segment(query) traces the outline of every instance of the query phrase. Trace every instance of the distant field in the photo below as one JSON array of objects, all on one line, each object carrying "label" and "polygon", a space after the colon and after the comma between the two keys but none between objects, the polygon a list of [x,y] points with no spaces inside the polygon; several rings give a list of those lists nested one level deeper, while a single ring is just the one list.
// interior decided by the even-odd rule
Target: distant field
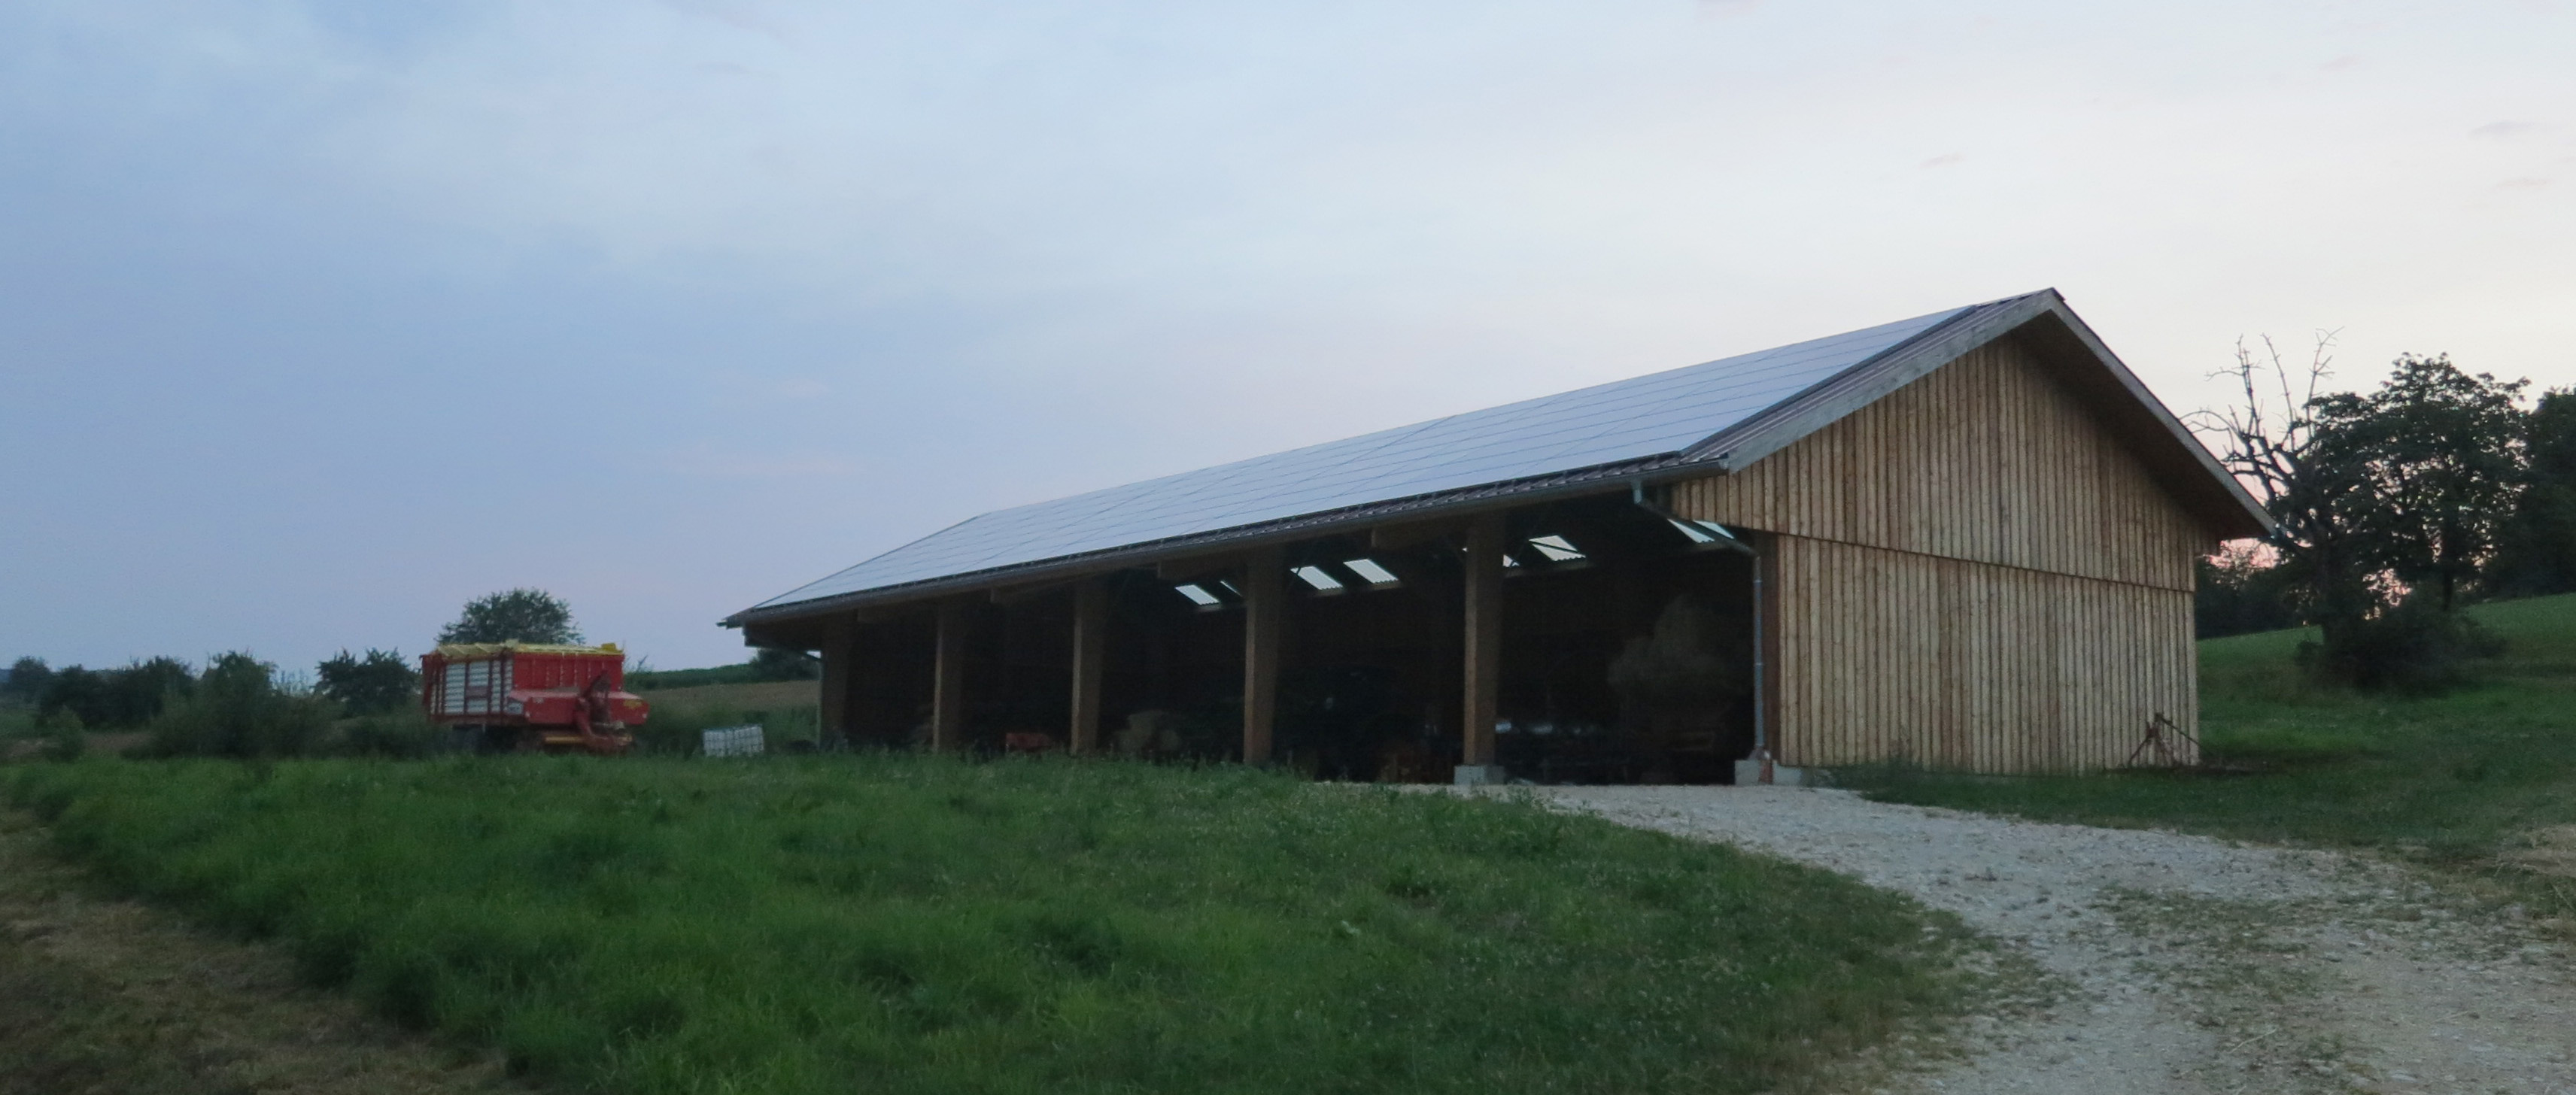
[{"label": "distant field", "polygon": [[723,684],[652,690],[641,694],[655,706],[720,707],[750,710],[808,708],[819,704],[820,681],[796,681]]},{"label": "distant field", "polygon": [[10,769],[0,788],[50,822],[58,848],[114,885],[288,947],[317,982],[346,986],[391,1017],[504,1049],[515,1070],[572,1088],[624,1092],[1743,1092],[1806,1089],[1828,1061],[1969,1005],[1955,925],[1893,895],[1818,871],[1519,804],[1318,784],[1252,771],[1055,760],[976,763],[918,755],[855,754],[742,761],[542,758],[247,764],[98,760]]},{"label": "distant field", "polygon": [[701,731],[709,728],[757,723],[765,727],[772,749],[797,741],[816,741],[819,737],[819,681],[791,681],[709,685],[657,690],[641,693],[653,709],[638,733],[639,745],[649,753],[686,754],[698,748]]},{"label": "distant field", "polygon": [[2086,823],[2169,828],[2247,839],[2381,849],[2508,882],[2526,899],[2576,920],[2576,879],[2561,876],[2576,854],[2576,715],[2576,595],[2478,605],[2468,612],[2510,644],[2482,683],[2441,697],[2411,699],[2316,689],[2302,682],[2293,659],[2306,629],[2242,636],[2200,643],[2205,755],[2227,774],[2147,772],[2081,777],[1994,778],[1899,772],[1862,776],[1876,798]]}]

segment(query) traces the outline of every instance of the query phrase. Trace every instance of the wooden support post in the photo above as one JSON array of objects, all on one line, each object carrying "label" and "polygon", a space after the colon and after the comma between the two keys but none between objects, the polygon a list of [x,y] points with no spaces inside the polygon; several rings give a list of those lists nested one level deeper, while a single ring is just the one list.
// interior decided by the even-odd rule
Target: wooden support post
[{"label": "wooden support post", "polygon": [[1079,582],[1074,589],[1074,627],[1072,647],[1071,722],[1068,739],[1068,750],[1078,756],[1097,751],[1101,716],[1101,695],[1109,598],[1105,580],[1094,578]]},{"label": "wooden support post", "polygon": [[852,737],[852,698],[857,678],[855,669],[856,623],[854,617],[842,616],[831,619],[826,625],[820,652],[822,667],[819,696],[818,733],[824,743],[849,741]]},{"label": "wooden support post", "polygon": [[1756,725],[1762,750],[1774,759],[1791,753],[1783,747],[1791,743],[1780,718],[1782,670],[1781,660],[1782,602],[1781,572],[1778,561],[1779,537],[1768,533],[1755,535],[1756,644],[1755,649]]},{"label": "wooden support post", "polygon": [[962,744],[965,717],[964,666],[970,618],[964,605],[952,602],[943,604],[938,609],[935,646],[933,701],[929,747],[934,753],[955,750]]},{"label": "wooden support post", "polygon": [[1272,547],[1252,551],[1246,559],[1241,590],[1246,598],[1242,758],[1245,764],[1265,764],[1270,762],[1274,737],[1280,657],[1286,601],[1284,586],[1285,566],[1282,548]]},{"label": "wooden support post", "polygon": [[1505,534],[1503,514],[1489,513],[1474,518],[1468,528],[1465,576],[1463,715],[1464,727],[1461,767],[1478,770],[1459,773],[1462,780],[1482,782],[1493,774],[1485,770],[1496,763],[1495,727],[1499,715]]}]

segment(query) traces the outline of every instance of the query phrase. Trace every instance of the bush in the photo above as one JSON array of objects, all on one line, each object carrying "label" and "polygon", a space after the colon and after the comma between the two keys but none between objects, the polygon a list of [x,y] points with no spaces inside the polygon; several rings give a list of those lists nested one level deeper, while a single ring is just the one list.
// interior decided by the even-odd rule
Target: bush
[{"label": "bush", "polygon": [[369,648],[362,659],[343,648],[336,656],[317,665],[317,691],[340,703],[345,711],[357,715],[379,715],[397,711],[419,699],[421,688],[420,674],[397,652]]},{"label": "bush", "polygon": [[45,713],[71,712],[89,729],[141,727],[156,718],[174,696],[184,696],[194,683],[189,664],[174,658],[160,657],[136,662],[120,669],[90,670],[77,665],[49,674],[38,702]]},{"label": "bush", "polygon": [[2503,642],[2466,617],[2440,609],[2437,595],[2428,590],[2415,593],[2375,615],[2325,626],[2322,640],[2303,641],[2296,657],[2301,668],[2312,680],[2367,690],[2419,695],[2435,694],[2469,682],[2474,662],[2503,653]]},{"label": "bush", "polygon": [[2262,564],[2249,553],[2236,553],[2196,562],[2195,625],[2197,638],[2205,639],[2290,628],[2307,622],[2294,603],[2299,589],[2295,577],[2279,566]]},{"label": "bush", "polygon": [[162,756],[209,756],[243,758],[299,757],[311,752],[324,740],[334,714],[333,705],[326,698],[279,687],[273,664],[261,662],[244,651],[220,655],[211,662],[191,694],[172,704],[149,725],[152,753]]},{"label": "bush", "polygon": [[56,761],[70,761],[79,759],[86,751],[86,731],[78,716],[67,711],[38,717],[34,724],[37,732],[43,739],[41,754],[45,759]]},{"label": "bush", "polygon": [[11,698],[30,704],[39,702],[53,676],[53,672],[42,658],[20,656],[12,665],[5,681],[0,681],[0,698]]},{"label": "bush", "polygon": [[432,723],[416,706],[350,719],[341,731],[340,752],[352,756],[397,759],[419,759],[444,751],[448,740],[448,730]]}]

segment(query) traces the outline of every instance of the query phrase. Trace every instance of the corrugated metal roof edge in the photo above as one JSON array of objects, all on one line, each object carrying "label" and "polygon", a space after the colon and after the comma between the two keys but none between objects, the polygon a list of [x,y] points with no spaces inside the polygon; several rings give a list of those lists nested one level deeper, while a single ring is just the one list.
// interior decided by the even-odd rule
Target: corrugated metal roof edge
[{"label": "corrugated metal roof edge", "polygon": [[2270,517],[2072,311],[2054,287],[1971,306],[1698,443],[1674,453],[1331,510],[788,603],[757,606],[724,618],[722,626],[735,627],[1002,584],[999,580],[1036,581],[1092,570],[1113,559],[1131,565],[1203,552],[1211,548],[1290,538],[1341,525],[1362,525],[1400,515],[1427,519],[1501,498],[1527,499],[1595,491],[1604,483],[1659,482],[1717,470],[1727,473],[1745,467],[1970,351],[2043,316],[2058,317],[2115,380],[2227,493],[2257,527],[2269,529]]},{"label": "corrugated metal roof edge", "polygon": [[[1745,425],[1767,421],[1773,412],[1766,412],[1680,451],[1627,461],[1360,505],[1029,562],[972,571],[783,604],[763,604],[732,614],[719,623],[730,628],[998,584],[994,579],[1035,580],[1092,569],[1112,559],[1141,564],[1236,544],[1250,544],[1343,524],[1364,524],[1398,514],[1428,518],[1502,497],[1518,498],[1587,492],[1606,481],[1679,478],[1712,465],[1728,471],[1724,461],[1696,455],[1725,448],[1725,439],[1742,433]],[[1774,405],[1775,409],[1807,401],[1847,376],[1917,356],[1916,352],[1968,318],[1996,304],[2027,299],[2028,295],[1959,309],[1957,313]]]},{"label": "corrugated metal roof edge", "polygon": [[1254,546],[1270,540],[1303,538],[1338,526],[1365,526],[1396,517],[1433,520],[1455,511],[1478,509],[1495,499],[1533,500],[1570,494],[1592,493],[1635,480],[1654,482],[1704,473],[1705,468],[1683,460],[1675,453],[1516,480],[1384,501],[1029,562],[967,572],[738,612],[720,622],[728,627],[795,618],[996,585],[1038,581],[1101,569],[1106,562],[1132,567],[1233,546]]}]

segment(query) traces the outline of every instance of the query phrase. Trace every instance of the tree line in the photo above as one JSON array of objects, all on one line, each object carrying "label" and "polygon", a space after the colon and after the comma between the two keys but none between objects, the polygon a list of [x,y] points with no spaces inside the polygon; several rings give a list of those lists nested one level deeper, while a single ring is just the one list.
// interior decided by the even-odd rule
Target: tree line
[{"label": "tree line", "polygon": [[[130,729],[148,725],[174,702],[192,698],[200,686],[222,681],[239,682],[255,665],[270,691],[304,692],[273,663],[261,661],[245,650],[211,656],[202,671],[181,659],[166,656],[137,660],[122,667],[92,669],[76,664],[57,670],[36,656],[16,659],[0,693],[33,707],[43,716],[69,716],[88,729]],[[417,699],[419,674],[397,651],[370,649],[359,655],[345,650],[317,665],[309,692],[334,701],[349,715],[385,714]]]},{"label": "tree line", "polygon": [[[0,700],[35,709],[39,730],[64,740],[66,752],[77,754],[78,735],[87,731],[150,730],[151,751],[168,755],[289,756],[316,750],[339,722],[342,744],[363,752],[416,754],[432,748],[434,735],[418,713],[422,681],[414,662],[395,650],[369,648],[359,654],[343,649],[302,678],[242,650],[213,655],[201,668],[174,656],[139,659],[117,668],[51,667],[40,657],[19,657],[0,686]],[[576,645],[584,640],[567,602],[542,590],[521,587],[473,599],[437,635],[439,645],[505,642]],[[743,665],[665,673],[670,685],[818,677],[819,663],[801,652],[764,650]],[[629,679],[657,676],[637,671]]]},{"label": "tree line", "polygon": [[2321,391],[2331,372],[2331,335],[2321,337],[2308,361],[2294,366],[2266,339],[2260,352],[2243,344],[2225,374],[2237,390],[2231,406],[2194,415],[2192,425],[2211,441],[2222,464],[2253,492],[2277,525],[2272,535],[2202,563],[2196,609],[2202,638],[2305,625],[2317,626],[2321,636],[2301,650],[2301,664],[2320,680],[2369,688],[2435,689],[2461,679],[2469,663],[2500,648],[2456,610],[2479,600],[2576,592],[2576,390],[2548,390],[2526,406],[2528,382],[2466,372],[2445,356],[2402,355],[2373,390]]},{"label": "tree line", "polygon": [[[259,689],[278,694],[306,693],[333,702],[344,715],[363,716],[390,713],[418,701],[421,681],[417,669],[398,650],[367,649],[362,655],[344,649],[316,666],[308,689],[245,650],[214,655],[201,670],[173,656],[139,659],[123,667],[92,669],[77,665],[54,670],[42,658],[22,657],[14,662],[0,694],[36,708],[41,716],[72,716],[86,729],[132,729],[149,725],[174,704],[193,699],[200,687],[240,694],[258,677]],[[437,635],[439,644],[514,641],[553,644],[579,643],[582,637],[564,600],[540,590],[521,588],[475,598]]]}]

